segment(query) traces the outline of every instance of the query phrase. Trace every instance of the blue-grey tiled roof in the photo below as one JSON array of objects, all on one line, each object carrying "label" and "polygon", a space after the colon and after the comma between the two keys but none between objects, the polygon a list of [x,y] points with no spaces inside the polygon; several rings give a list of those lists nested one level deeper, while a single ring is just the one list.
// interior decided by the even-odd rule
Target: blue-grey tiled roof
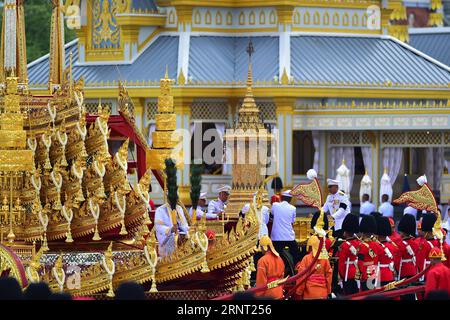
[{"label": "blue-grey tiled roof", "polygon": [[[387,37],[309,35],[292,35],[291,40],[291,74],[297,82],[342,82],[378,84],[386,82],[406,84],[445,85],[450,83],[450,69],[432,61],[425,55],[404,44]],[[192,36],[190,44],[188,77],[192,77],[194,83],[213,81],[219,82],[246,81],[248,58],[246,51],[249,37]],[[74,65],[74,78],[84,76],[86,83],[112,82],[117,80],[144,81],[158,81],[164,74],[165,66],[169,66],[169,76],[173,79],[177,78],[179,36],[161,35],[131,64],[119,65]],[[255,50],[252,60],[253,64],[254,80],[267,81],[279,75],[279,39],[275,36],[253,36],[252,40]],[[48,80],[48,55],[30,64],[28,73],[30,85],[37,84],[46,84]],[[66,46],[66,60],[70,59],[68,52],[73,52],[74,62],[78,57],[78,44],[75,42]]]},{"label": "blue-grey tiled roof", "polygon": [[[192,36],[190,43],[190,57],[189,76],[192,76],[194,81],[206,81],[210,80],[223,81],[245,81],[247,77],[248,63],[248,55],[246,51],[249,41],[249,37],[226,37],[204,36]],[[254,80],[272,80],[274,76],[278,76],[279,72],[279,41],[278,37],[262,37],[251,37],[255,51],[252,57],[253,71]]]},{"label": "blue-grey tiled roof", "polygon": [[[177,74],[178,52],[178,36],[161,36],[154,41],[132,64],[122,65],[74,65],[73,70],[74,78],[84,77],[86,83],[114,81],[121,80],[144,81],[158,81],[164,76],[166,65],[168,65],[169,77],[175,79]],[[39,62],[30,64],[28,71],[29,82],[31,85],[36,84],[45,84],[48,80],[48,57]],[[78,56],[78,43],[74,43],[66,47],[66,65],[68,65],[69,56],[68,52],[72,51],[74,53],[73,58],[75,62]]]},{"label": "blue-grey tiled roof", "polygon": [[342,81],[378,83],[388,81],[395,83],[413,83],[428,84],[432,83],[443,84],[450,82],[450,72],[421,55],[415,53],[404,45],[390,38],[378,37],[359,37],[313,36],[292,36],[291,41],[291,73],[296,79],[303,81]]},{"label": "blue-grey tiled roof", "polygon": [[[441,62],[446,65],[450,66],[450,27],[448,28],[442,28],[442,32],[441,30],[430,30],[425,32],[415,33],[410,33],[410,44],[415,48],[423,52],[433,58]],[[428,28],[431,29],[440,29],[438,28]]]},{"label": "blue-grey tiled roof", "polygon": [[131,9],[140,10],[138,9],[145,10],[157,10],[157,8],[153,0],[132,0],[131,7]]}]

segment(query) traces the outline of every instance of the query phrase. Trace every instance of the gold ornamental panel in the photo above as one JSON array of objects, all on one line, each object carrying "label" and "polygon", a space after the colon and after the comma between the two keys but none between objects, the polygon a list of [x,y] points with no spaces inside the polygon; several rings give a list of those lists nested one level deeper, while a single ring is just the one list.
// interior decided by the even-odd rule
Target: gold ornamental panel
[{"label": "gold ornamental panel", "polygon": [[6,95],[4,99],[5,106],[5,110],[7,113],[10,112],[15,112],[20,113],[20,96],[18,95]]},{"label": "gold ornamental panel", "polygon": [[183,154],[181,150],[177,155],[173,154],[172,155],[173,151],[169,149],[170,150],[164,149],[151,149],[147,151],[147,163],[149,168],[156,170],[163,170],[165,167],[165,160],[169,158],[175,159],[177,168],[182,168],[183,166]]},{"label": "gold ornamental panel", "polygon": [[176,130],[176,114],[156,114],[155,118],[156,120],[156,130],[159,131],[163,131]]},{"label": "gold ornamental panel", "polygon": [[173,96],[159,96],[158,99],[158,112],[161,113],[172,113],[174,112],[173,101]]},{"label": "gold ornamental panel", "polygon": [[0,121],[1,129],[4,130],[23,130],[23,115],[19,113],[13,114],[15,113],[3,113],[5,114],[0,114]]},{"label": "gold ornamental panel", "polygon": [[173,148],[180,142],[180,138],[179,134],[174,132],[175,131],[156,131],[152,133],[153,143],[154,148]]},{"label": "gold ornamental panel", "polygon": [[19,148],[24,149],[26,146],[26,140],[27,136],[25,131],[23,130],[1,130],[0,133],[2,135],[2,139],[0,139],[0,148]]},{"label": "gold ornamental panel", "polygon": [[33,168],[33,154],[31,150],[2,150],[0,153],[0,171],[31,171]]}]

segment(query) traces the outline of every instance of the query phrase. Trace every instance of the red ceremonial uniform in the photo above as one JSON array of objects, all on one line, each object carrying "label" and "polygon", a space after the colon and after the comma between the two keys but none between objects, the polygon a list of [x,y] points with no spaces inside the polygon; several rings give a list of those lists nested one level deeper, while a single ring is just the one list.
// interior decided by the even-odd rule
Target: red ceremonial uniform
[{"label": "red ceremonial uniform", "polygon": [[417,238],[416,240],[418,249],[417,258],[417,262],[418,272],[420,272],[424,270],[430,263],[429,254],[432,248],[437,247],[435,248],[440,248],[440,245],[439,240],[433,239],[428,240],[424,238]]},{"label": "red ceremonial uniform", "polygon": [[357,267],[357,256],[358,252],[359,240],[355,239],[351,239],[342,243],[339,248],[338,257],[338,269],[340,278],[344,281],[355,279]]},{"label": "red ceremonial uniform", "polygon": [[[266,285],[272,282],[283,278],[284,274],[285,266],[283,260],[278,256],[277,256],[270,251],[267,251],[264,256],[259,259],[257,265],[256,286]],[[279,299],[283,298],[283,286],[279,286],[274,288],[259,292],[255,295],[271,297],[275,299]]]},{"label": "red ceremonial uniform", "polygon": [[446,267],[443,263],[438,263],[430,268],[426,275],[425,292],[425,298],[430,291],[437,290],[443,290],[447,291],[450,296],[450,269]]},{"label": "red ceremonial uniform", "polygon": [[377,249],[376,253],[378,258],[378,264],[377,269],[379,276],[379,283],[382,283],[394,281],[395,263],[396,259],[398,262],[398,255],[399,251],[397,246],[391,242],[385,241],[377,243],[376,249]]},{"label": "red ceremonial uniform", "polygon": [[444,254],[446,258],[446,262],[445,260],[443,263],[446,267],[450,268],[450,245],[444,242],[443,247]]},{"label": "red ceremonial uniform", "polygon": [[333,242],[328,238],[325,238],[325,247],[327,252],[330,252]]},{"label": "red ceremonial uniform", "polygon": [[375,273],[378,262],[378,258],[376,253],[378,244],[373,241],[363,241],[359,243],[358,258],[358,267],[360,271],[361,275],[361,281],[365,281]]},{"label": "red ceremonial uniform", "polygon": [[395,231],[393,231],[390,237],[389,235],[389,237],[392,241],[396,243],[402,240],[401,236],[400,235],[400,234]]},{"label": "red ceremonial uniform", "polygon": [[398,271],[400,279],[413,276],[417,274],[416,256],[418,251],[417,243],[413,237],[403,240],[396,243],[398,247],[399,251],[399,255],[400,259],[398,261],[398,265],[394,267]]}]

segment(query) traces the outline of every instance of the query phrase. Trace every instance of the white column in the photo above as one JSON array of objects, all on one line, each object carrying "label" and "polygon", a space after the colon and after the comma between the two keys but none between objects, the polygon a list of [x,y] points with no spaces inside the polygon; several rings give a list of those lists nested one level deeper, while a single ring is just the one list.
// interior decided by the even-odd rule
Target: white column
[{"label": "white column", "polygon": [[291,71],[291,56],[290,41],[290,37],[291,25],[286,25],[286,31],[283,27],[279,33],[279,78],[281,82],[281,80],[284,70],[286,70],[287,75],[290,79]]},{"label": "white column", "polygon": [[189,70],[189,62],[190,40],[190,35],[191,25],[186,23],[186,28],[184,31],[181,24],[180,26],[178,56],[178,62],[177,79],[178,79],[182,70],[187,82]]}]

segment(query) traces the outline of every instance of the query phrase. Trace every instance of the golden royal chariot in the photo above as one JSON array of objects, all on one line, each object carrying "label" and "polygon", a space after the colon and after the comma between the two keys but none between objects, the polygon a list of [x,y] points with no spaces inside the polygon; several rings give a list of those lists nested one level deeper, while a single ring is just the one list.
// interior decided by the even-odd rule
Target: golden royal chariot
[{"label": "golden royal chariot", "polygon": [[[119,85],[119,115],[110,115],[108,109],[99,105],[97,115],[88,115],[84,104],[83,79],[73,80],[71,59],[68,67],[63,70],[62,45],[57,41],[51,42],[49,92],[45,95],[30,94],[27,82],[23,1],[8,0],[4,8],[4,27],[16,37],[3,37],[0,64],[0,228],[1,235],[0,254],[0,276],[14,276],[23,288],[34,282],[46,281],[54,292],[67,292],[75,296],[112,297],[119,284],[126,281],[133,281],[145,285],[150,298],[208,299],[249,285],[250,273],[254,271],[253,257],[257,250],[259,223],[258,209],[262,202],[252,206],[244,220],[237,215],[244,204],[252,201],[255,190],[267,203],[267,193],[260,187],[265,185],[264,176],[250,174],[261,168],[242,165],[233,166],[233,189],[226,221],[192,221],[184,205],[179,201],[190,227],[188,241],[179,244],[172,255],[159,257],[152,212],[149,206],[149,187],[153,175],[164,188],[165,183],[163,168],[164,160],[171,156],[178,139],[172,139],[176,124],[170,80],[167,75],[162,81],[152,148],[148,146],[145,139],[135,125],[134,118],[128,111],[132,101],[124,85]],[[251,67],[250,63],[246,97],[239,112],[238,128],[255,130],[270,140],[270,134],[266,132],[253,97]],[[129,182],[128,153],[130,141],[138,148],[138,182],[133,185]],[[116,154],[110,154],[109,139],[114,135],[126,138]],[[296,225],[302,241],[309,232],[307,219]],[[208,239],[204,232],[210,228],[216,232],[215,239]],[[245,134],[227,138],[248,139]],[[58,31],[52,23],[52,34]],[[232,227],[225,230],[225,222]]]}]

